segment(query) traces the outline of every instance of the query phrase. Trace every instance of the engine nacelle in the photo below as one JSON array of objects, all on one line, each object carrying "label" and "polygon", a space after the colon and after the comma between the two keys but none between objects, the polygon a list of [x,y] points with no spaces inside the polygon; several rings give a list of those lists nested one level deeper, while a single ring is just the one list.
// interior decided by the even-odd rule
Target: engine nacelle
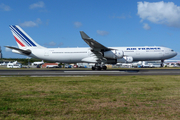
[{"label": "engine nacelle", "polygon": [[124,56],[123,58],[119,59],[117,59],[117,63],[129,63],[133,62],[133,58],[130,56]]},{"label": "engine nacelle", "polygon": [[106,58],[117,59],[122,58],[124,54],[123,51],[114,50],[110,50],[105,52],[104,53],[104,57]]}]

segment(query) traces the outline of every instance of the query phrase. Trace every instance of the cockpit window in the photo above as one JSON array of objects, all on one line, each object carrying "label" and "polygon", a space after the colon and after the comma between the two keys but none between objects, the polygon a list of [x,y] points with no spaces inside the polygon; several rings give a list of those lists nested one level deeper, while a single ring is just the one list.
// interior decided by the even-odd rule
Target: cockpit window
[{"label": "cockpit window", "polygon": [[175,50],[170,50],[173,52]]}]

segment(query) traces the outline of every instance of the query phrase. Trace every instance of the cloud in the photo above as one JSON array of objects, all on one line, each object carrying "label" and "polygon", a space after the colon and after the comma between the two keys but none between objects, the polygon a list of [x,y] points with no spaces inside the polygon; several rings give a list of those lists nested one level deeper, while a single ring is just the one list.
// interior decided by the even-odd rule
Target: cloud
[{"label": "cloud", "polygon": [[82,23],[80,22],[74,22],[74,26],[77,28],[81,27],[82,25]]},{"label": "cloud", "polygon": [[172,27],[180,27],[180,6],[175,5],[173,2],[167,2],[167,3],[163,1],[159,2],[151,2],[153,3],[147,2],[140,2],[136,3],[139,5],[137,5],[138,9],[138,13],[137,13],[141,19],[141,22],[145,20],[147,20],[154,23],[158,24],[162,24]]},{"label": "cloud", "polygon": [[43,44],[45,45],[43,46],[54,46],[58,45],[54,42],[52,41],[48,43]]},{"label": "cloud", "polygon": [[102,36],[108,35],[110,33],[106,31],[97,30],[97,34],[101,35]]},{"label": "cloud", "polygon": [[125,15],[117,16],[113,15],[115,16],[112,16],[112,18],[125,19],[126,19],[126,16]]},{"label": "cloud", "polygon": [[40,18],[37,18],[36,22],[37,24],[41,24],[42,22]]},{"label": "cloud", "polygon": [[25,22],[20,24],[20,26],[25,27],[34,27],[38,25],[34,22],[32,21],[25,21]]},{"label": "cloud", "polygon": [[22,27],[33,27],[37,26],[42,23],[41,19],[39,18],[35,21],[26,21],[23,23],[18,24]]},{"label": "cloud", "polygon": [[2,3],[0,5],[0,9],[4,11],[11,11],[11,8],[8,6]]},{"label": "cloud", "polygon": [[28,7],[31,9],[41,8],[45,7],[45,5],[43,1],[39,1],[39,2],[32,4]]},{"label": "cloud", "polygon": [[52,41],[48,43],[45,43],[45,46],[59,46],[57,47],[63,46],[63,43],[62,42],[58,44]]},{"label": "cloud", "polygon": [[63,43],[62,42],[57,45],[59,46],[63,46]]},{"label": "cloud", "polygon": [[56,44],[56,43],[52,41],[53,42],[48,43],[49,46],[55,46]]},{"label": "cloud", "polygon": [[146,30],[150,30],[152,28],[146,23],[145,22],[143,28]]}]

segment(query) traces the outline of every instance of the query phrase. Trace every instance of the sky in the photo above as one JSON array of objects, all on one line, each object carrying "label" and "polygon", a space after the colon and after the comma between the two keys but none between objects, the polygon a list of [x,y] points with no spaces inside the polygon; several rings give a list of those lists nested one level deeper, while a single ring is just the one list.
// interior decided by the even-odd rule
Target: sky
[{"label": "sky", "polygon": [[4,46],[12,46],[17,47],[16,42],[10,30],[9,25],[18,25],[30,36],[39,44],[45,47],[51,48],[55,48],[59,47],[61,48],[78,47],[89,47],[82,39],[80,35],[79,31],[83,31],[89,36],[105,46],[110,47],[142,46],[161,46],[168,47],[178,52],[178,55],[172,59],[179,60],[180,58],[180,0],[163,0],[165,1],[149,0],[144,1],[136,0],[39,0],[0,0],[0,44],[3,56],[3,58],[26,58],[26,56],[16,54],[5,48]]}]

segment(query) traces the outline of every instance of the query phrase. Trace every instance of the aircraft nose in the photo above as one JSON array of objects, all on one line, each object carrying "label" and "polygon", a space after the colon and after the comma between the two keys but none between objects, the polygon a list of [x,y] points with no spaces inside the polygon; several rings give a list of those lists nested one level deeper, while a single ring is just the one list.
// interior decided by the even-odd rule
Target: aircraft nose
[{"label": "aircraft nose", "polygon": [[174,51],[172,54],[172,55],[174,58],[177,54],[178,53]]},{"label": "aircraft nose", "polygon": [[175,52],[174,55],[175,57],[177,54],[177,52]]}]

